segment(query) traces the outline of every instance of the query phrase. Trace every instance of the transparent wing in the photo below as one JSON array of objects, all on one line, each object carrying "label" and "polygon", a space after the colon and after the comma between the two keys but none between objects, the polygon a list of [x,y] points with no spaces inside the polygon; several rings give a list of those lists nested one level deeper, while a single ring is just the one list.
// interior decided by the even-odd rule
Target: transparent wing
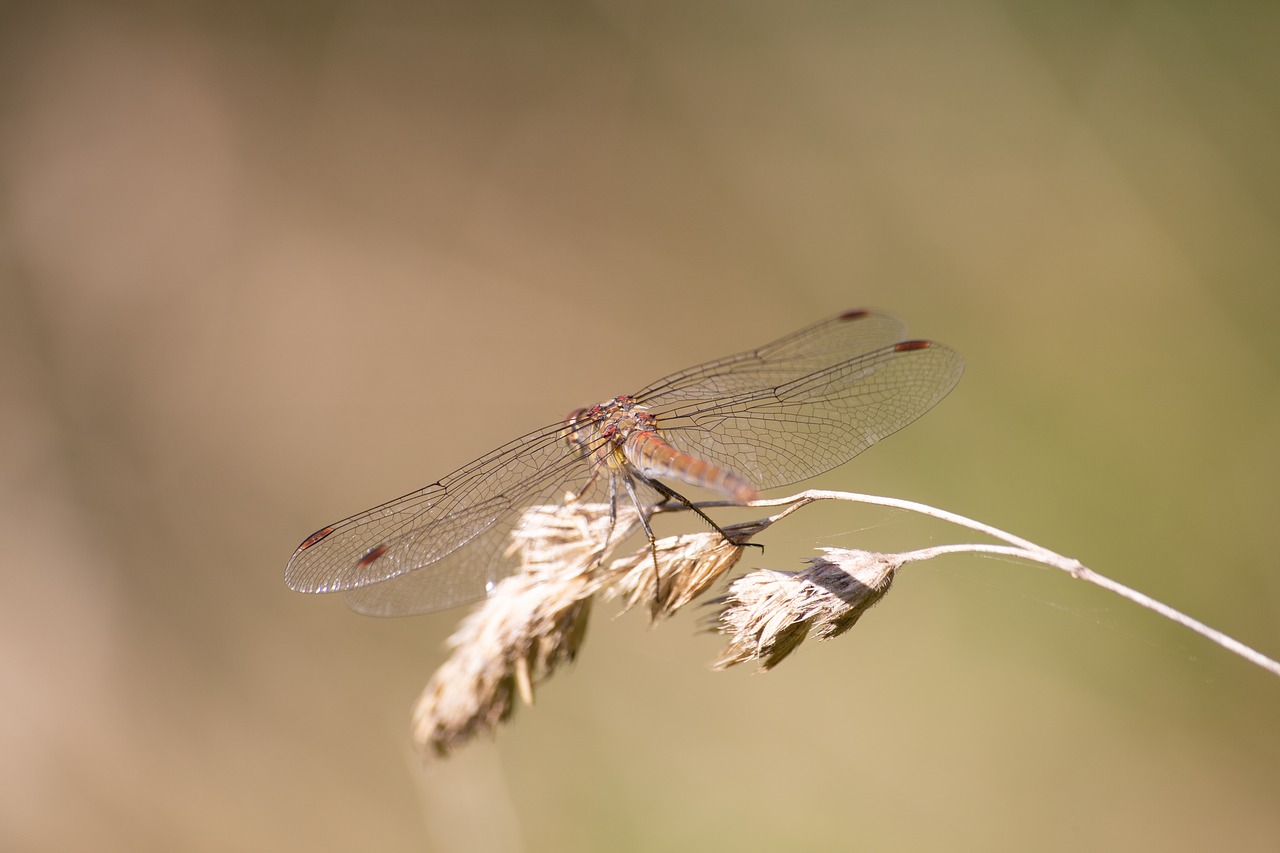
[{"label": "transparent wing", "polygon": [[764,346],[703,364],[671,375],[650,385],[633,397],[644,403],[656,407],[687,401],[729,399],[737,395],[777,387],[872,351],[903,340],[906,335],[906,324],[889,314],[869,309],[860,309],[846,312],[815,324]]},{"label": "transparent wing", "polygon": [[[317,531],[297,548],[286,569],[286,584],[301,592],[353,591],[384,585],[411,572],[424,576],[412,601],[406,586],[366,596],[351,592],[350,598],[355,609],[394,613],[428,612],[483,598],[490,584],[508,572],[500,559],[507,535],[524,508],[535,503],[560,500],[565,489],[583,489],[592,479],[592,466],[561,439],[562,424],[556,424],[519,438],[424,488]],[[430,572],[414,572],[430,565]]]},{"label": "transparent wing", "polygon": [[[515,563],[504,556],[514,524],[520,521],[524,509],[535,504],[560,504],[564,498],[563,486],[540,488],[521,503],[520,509],[503,518],[481,537],[430,565],[391,578],[385,581],[347,590],[344,594],[347,603],[355,612],[375,616],[402,616],[422,614],[475,601],[487,595],[490,584],[509,574]],[[589,482],[588,489],[577,496],[585,503],[608,503],[608,474],[603,474]],[[636,494],[641,508],[645,510],[662,501],[662,496],[642,483],[636,483]],[[620,544],[627,531],[618,531],[614,545]],[[477,575],[478,567],[489,567],[487,574]],[[630,498],[623,495],[620,500],[629,502]]]},{"label": "transparent wing", "polygon": [[[823,324],[811,328],[833,346],[824,360],[816,342],[795,341],[805,355],[773,362],[767,357],[741,360],[742,371],[717,364],[708,380],[697,379],[646,401],[663,435],[675,448],[735,470],[761,490],[792,484],[839,466],[887,436],[911,423],[939,402],[958,382],[964,369],[961,357],[945,346],[927,341],[903,341],[851,356],[845,343]],[[703,391],[711,381],[735,391],[717,398]],[[794,377],[796,363],[817,370]]]}]

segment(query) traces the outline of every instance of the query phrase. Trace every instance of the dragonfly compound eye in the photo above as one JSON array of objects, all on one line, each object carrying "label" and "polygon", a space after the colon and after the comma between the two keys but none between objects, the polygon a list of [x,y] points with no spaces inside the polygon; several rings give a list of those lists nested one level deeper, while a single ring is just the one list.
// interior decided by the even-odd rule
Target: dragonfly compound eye
[{"label": "dragonfly compound eye", "polygon": [[564,421],[564,427],[561,431],[561,438],[571,449],[585,454],[588,449],[586,444],[587,440],[586,428],[590,423],[593,409],[579,408],[570,413]]}]

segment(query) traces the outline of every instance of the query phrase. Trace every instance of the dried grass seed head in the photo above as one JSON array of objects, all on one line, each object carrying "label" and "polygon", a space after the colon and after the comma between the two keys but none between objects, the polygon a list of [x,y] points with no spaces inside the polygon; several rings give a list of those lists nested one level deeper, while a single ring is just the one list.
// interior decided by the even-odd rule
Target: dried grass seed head
[{"label": "dried grass seed head", "polygon": [[621,597],[626,611],[647,600],[650,604],[650,618],[652,622],[670,616],[702,594],[739,561],[744,548],[717,532],[706,532],[664,538],[655,542],[652,548],[646,546],[625,557],[613,561],[605,572],[604,594],[608,597]]},{"label": "dried grass seed head", "polygon": [[446,644],[452,653],[433,676],[416,703],[413,714],[413,741],[420,751],[442,756],[479,734],[492,731],[513,713],[516,693],[531,705],[535,686],[549,677],[560,665],[573,660],[585,636],[592,595],[601,587],[597,569],[603,555],[614,543],[622,541],[639,524],[637,515],[619,508],[615,524],[607,504],[580,504],[569,500],[563,505],[535,506],[527,509],[513,534],[508,554],[517,556],[521,565],[516,573],[498,583],[490,597],[465,618]]},{"label": "dried grass seed head", "polygon": [[715,620],[715,629],[728,637],[728,646],[712,667],[722,669],[751,660],[761,660],[761,670],[768,671],[788,656],[808,635],[824,640],[844,633],[888,592],[895,574],[902,562],[899,557],[858,550],[827,548],[822,556],[809,559],[809,567],[797,573],[760,570],[734,580],[727,595],[715,602],[721,608]]}]

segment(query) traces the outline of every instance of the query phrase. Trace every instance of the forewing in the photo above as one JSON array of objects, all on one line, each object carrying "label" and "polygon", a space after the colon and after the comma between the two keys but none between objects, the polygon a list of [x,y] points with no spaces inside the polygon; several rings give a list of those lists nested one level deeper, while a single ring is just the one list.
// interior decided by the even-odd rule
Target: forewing
[{"label": "forewing", "polygon": [[861,309],[846,312],[815,324],[764,346],[703,364],[671,375],[650,385],[633,397],[654,409],[683,402],[719,400],[777,387],[902,340],[906,334],[906,325],[897,318],[876,310]]},{"label": "forewing", "polygon": [[504,574],[500,559],[504,541],[523,508],[542,500],[557,500],[565,487],[584,487],[592,475],[590,466],[561,439],[561,424],[530,433],[461,468],[436,483],[327,527],[307,538],[295,552],[286,570],[286,583],[295,590],[309,593],[357,590],[387,583],[410,573],[420,576],[412,612],[429,612],[483,597],[489,584]]},{"label": "forewing", "polygon": [[961,357],[946,346],[926,341],[905,341],[824,365],[811,373],[777,384],[752,387],[753,380],[765,382],[771,373],[751,362],[746,378],[730,372],[721,373],[725,385],[746,389],[718,397],[705,397],[653,407],[660,431],[674,447],[738,471],[761,490],[792,484],[837,467],[885,437],[906,426],[934,406],[956,385],[964,369]]},{"label": "forewing", "polygon": [[[515,563],[503,557],[503,551],[512,544],[511,531],[526,508],[535,504],[561,504],[564,499],[564,486],[547,486],[528,496],[521,504],[520,509],[503,518],[490,532],[420,571],[411,571],[382,582],[348,590],[344,594],[347,603],[355,612],[375,616],[405,616],[427,613],[479,600],[489,593],[490,585],[510,573]],[[575,496],[585,504],[606,503],[610,500],[607,473],[580,484],[583,488],[574,490]],[[661,496],[643,483],[636,483],[636,490],[641,509],[645,511],[662,500]],[[484,583],[478,583],[474,573],[476,565],[489,565],[496,569]],[[618,531],[611,545],[620,545],[624,532]],[[622,495],[618,500],[629,503],[629,497]]]}]

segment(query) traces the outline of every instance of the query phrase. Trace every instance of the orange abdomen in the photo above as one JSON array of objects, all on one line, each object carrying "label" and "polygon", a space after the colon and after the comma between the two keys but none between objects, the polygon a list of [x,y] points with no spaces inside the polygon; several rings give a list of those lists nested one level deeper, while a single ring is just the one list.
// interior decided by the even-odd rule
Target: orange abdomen
[{"label": "orange abdomen", "polygon": [[688,484],[718,492],[736,501],[746,502],[757,499],[758,492],[754,485],[732,470],[676,449],[655,432],[650,430],[637,430],[627,436],[622,449],[628,463],[643,475],[652,478],[673,478]]}]

